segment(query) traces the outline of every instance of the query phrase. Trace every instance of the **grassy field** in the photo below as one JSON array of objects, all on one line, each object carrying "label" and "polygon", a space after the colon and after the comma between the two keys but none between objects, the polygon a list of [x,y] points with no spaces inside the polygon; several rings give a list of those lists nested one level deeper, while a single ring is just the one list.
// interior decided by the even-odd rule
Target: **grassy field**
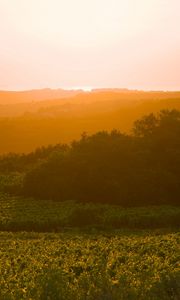
[{"label": "grassy field", "polygon": [[178,228],[180,225],[180,207],[168,206],[141,207],[135,208],[123,208],[115,205],[85,204],[76,203],[72,201],[70,202],[55,202],[22,198],[18,197],[11,197],[1,193],[0,198],[1,209],[0,212],[0,231],[20,231],[52,232],[57,232],[67,228],[81,228],[113,229],[145,229],[168,228]]},{"label": "grassy field", "polygon": [[180,237],[178,233],[170,234],[158,234],[141,232],[139,233],[99,234],[90,235],[81,233],[75,235],[68,233],[59,234],[51,233],[9,233],[1,232],[0,237],[1,248],[0,265],[1,290],[0,299],[6,300],[33,299],[95,300],[147,299],[167,300],[171,299],[176,300],[180,299],[180,276],[178,263],[179,261],[179,247]]}]

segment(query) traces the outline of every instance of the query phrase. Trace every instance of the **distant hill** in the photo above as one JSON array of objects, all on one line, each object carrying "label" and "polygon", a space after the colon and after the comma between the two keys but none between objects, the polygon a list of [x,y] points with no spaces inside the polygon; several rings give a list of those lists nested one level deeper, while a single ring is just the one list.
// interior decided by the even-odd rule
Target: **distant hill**
[{"label": "distant hill", "polygon": [[39,116],[52,116],[76,115],[80,115],[91,111],[101,113],[115,110],[132,105],[136,105],[137,103],[151,101],[171,100],[171,101],[180,99],[180,92],[154,92],[132,91],[124,89],[97,89],[90,92],[85,92],[81,90],[72,91],[58,90],[45,89],[43,90],[39,90],[20,92],[0,92],[0,117],[15,117],[34,113]]},{"label": "distant hill", "polygon": [[0,153],[15,152],[29,152],[40,146],[62,142],[68,143],[75,139],[79,138],[83,132],[92,134],[98,131],[117,129],[123,132],[128,132],[132,127],[134,121],[140,118],[144,115],[164,109],[176,109],[180,110],[180,92],[149,92],[105,89],[88,92],[78,91],[80,92],[70,97],[47,99],[47,93],[45,100],[40,100],[36,101],[4,105],[0,105]]},{"label": "distant hill", "polygon": [[46,88],[48,89],[31,90],[27,91],[0,91],[0,104],[6,105],[7,104],[26,103],[34,101],[39,101],[53,99],[71,97],[83,92],[83,90],[72,90],[54,89],[50,89]]}]

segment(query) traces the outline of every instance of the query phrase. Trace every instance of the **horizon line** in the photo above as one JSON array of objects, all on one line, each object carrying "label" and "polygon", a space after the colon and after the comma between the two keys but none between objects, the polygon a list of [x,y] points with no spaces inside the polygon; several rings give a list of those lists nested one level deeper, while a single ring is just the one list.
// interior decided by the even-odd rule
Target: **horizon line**
[{"label": "horizon line", "polygon": [[118,87],[102,87],[84,86],[73,86],[71,87],[39,87],[23,89],[23,88],[8,89],[4,88],[6,89],[0,87],[0,92],[28,92],[32,91],[49,90],[55,90],[70,91],[74,91],[91,92],[101,90],[114,90],[127,91],[146,92],[180,92],[180,88],[178,89],[164,89],[158,88],[160,89],[140,88],[136,88]]}]

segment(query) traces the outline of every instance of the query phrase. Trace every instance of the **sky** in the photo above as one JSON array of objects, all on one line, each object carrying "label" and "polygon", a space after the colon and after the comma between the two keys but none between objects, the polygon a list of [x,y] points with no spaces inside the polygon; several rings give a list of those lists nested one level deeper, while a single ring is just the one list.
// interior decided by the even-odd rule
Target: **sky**
[{"label": "sky", "polygon": [[97,88],[124,88],[150,90],[180,90],[180,0],[175,0],[0,0],[0,90],[19,90],[37,88],[82,88],[86,89]]}]

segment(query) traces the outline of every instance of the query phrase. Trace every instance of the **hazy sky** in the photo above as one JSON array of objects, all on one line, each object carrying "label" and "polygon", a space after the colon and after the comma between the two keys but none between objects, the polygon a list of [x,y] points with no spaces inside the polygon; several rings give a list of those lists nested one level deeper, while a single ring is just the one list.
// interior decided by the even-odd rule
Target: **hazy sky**
[{"label": "hazy sky", "polygon": [[49,87],[53,88],[62,87],[122,87],[144,89],[159,89],[170,90],[180,89],[180,0],[0,0],[0,89],[23,89]]}]

